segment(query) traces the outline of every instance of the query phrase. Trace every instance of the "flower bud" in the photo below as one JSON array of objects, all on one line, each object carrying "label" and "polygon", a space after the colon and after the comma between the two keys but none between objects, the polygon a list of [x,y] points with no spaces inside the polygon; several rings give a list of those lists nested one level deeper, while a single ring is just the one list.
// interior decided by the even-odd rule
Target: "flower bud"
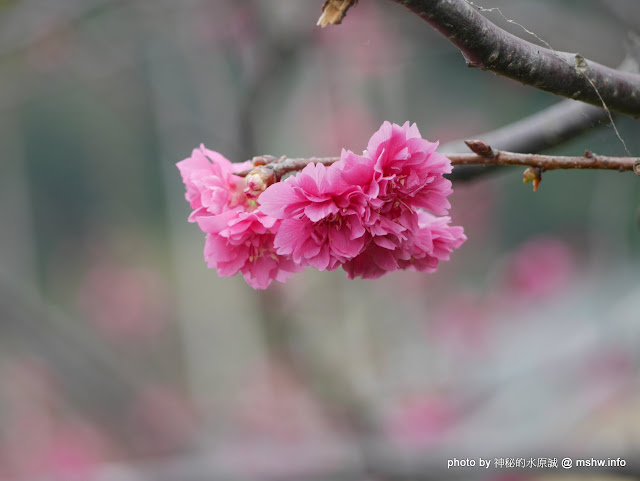
[{"label": "flower bud", "polygon": [[245,195],[250,199],[255,199],[268,187],[276,182],[276,176],[274,170],[261,166],[256,166],[245,176],[245,184],[246,186],[244,190]]},{"label": "flower bud", "polygon": [[528,167],[523,173],[523,183],[526,184],[533,182],[533,191],[536,192],[542,179],[541,174],[541,169],[536,167]]}]

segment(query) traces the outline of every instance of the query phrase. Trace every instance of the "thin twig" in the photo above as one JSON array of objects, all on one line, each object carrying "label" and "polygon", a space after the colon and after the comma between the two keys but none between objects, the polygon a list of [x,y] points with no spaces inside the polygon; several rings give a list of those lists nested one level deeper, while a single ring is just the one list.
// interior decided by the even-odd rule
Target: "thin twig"
[{"label": "thin twig", "polygon": [[[264,158],[268,158],[271,156],[257,156],[252,159],[254,165],[260,165],[273,170],[275,173],[278,180],[288,173],[302,170],[307,164],[314,163],[323,164],[327,166],[332,164],[340,160],[340,157],[322,157],[300,158],[288,158],[284,156],[272,161],[264,162]],[[237,175],[244,177],[251,171],[249,169],[238,173]]]},{"label": "thin twig", "polygon": [[[564,100],[543,110],[500,128],[477,136],[496,149],[514,152],[538,153],[561,144],[596,126],[607,119],[607,114],[603,109],[587,104],[570,100]],[[447,177],[455,181],[470,181],[504,170],[504,166],[492,166],[460,165]],[[456,140],[440,146],[439,151],[445,155],[462,151],[465,147],[464,140]]]},{"label": "thin twig", "polygon": [[468,66],[492,71],[538,89],[598,106],[605,104],[610,110],[635,116],[640,116],[640,75],[616,70],[586,59],[578,54],[557,51],[536,45],[511,34],[492,23],[464,0],[391,0],[410,10],[436,29],[461,50]]},{"label": "thin twig", "polygon": [[[601,108],[588,104],[571,100],[564,100],[531,115],[497,129],[475,136],[482,139],[495,149],[517,152],[539,153],[568,141],[608,120],[608,112]],[[502,166],[488,166],[465,165],[457,168],[447,176],[450,180],[461,181],[469,181],[504,170]],[[617,68],[622,71],[639,72],[637,55],[629,54]],[[439,151],[445,154],[459,152],[465,148],[464,140],[455,140],[440,146]],[[633,49],[638,50],[638,43]]]},{"label": "thin twig", "polygon": [[[525,152],[536,153],[559,145],[581,134],[607,120],[607,114],[603,109],[587,104],[570,100],[564,100],[515,122],[477,136],[495,149],[516,152]],[[450,179],[456,181],[470,181],[502,170],[502,165],[472,165],[459,165],[452,173],[446,176]],[[454,154],[465,148],[465,140],[456,140],[441,145],[439,151],[445,155]],[[254,158],[256,165],[273,161],[276,157],[263,156]],[[637,64],[623,63],[620,68],[637,69]],[[334,162],[336,158],[316,159],[326,165]],[[300,170],[307,163],[303,163],[301,167],[291,171]],[[264,162],[257,160],[261,158]]]},{"label": "thin twig", "polygon": [[[625,171],[633,171],[635,163],[640,163],[640,157],[613,157],[597,155],[587,151],[584,156],[566,156],[531,154],[516,153],[507,151],[493,150],[486,143],[479,141],[467,141],[471,142],[478,142],[489,149],[487,153],[482,154],[476,153],[455,153],[447,155],[452,165],[457,166],[465,165],[500,166],[514,165],[538,168],[544,171],[564,169],[599,169]],[[338,161],[340,157],[310,158],[290,158],[282,157],[263,166],[274,171],[278,180],[289,173],[301,170],[310,163],[320,163],[326,165],[330,165]],[[254,158],[254,165],[264,165],[264,156]],[[240,176],[247,176],[249,169],[236,174]]]},{"label": "thin twig", "polygon": [[516,153],[505,151],[493,151],[493,155],[485,156],[472,153],[456,154],[448,155],[453,165],[511,165],[537,167],[544,171],[564,169],[599,169],[625,171],[634,169],[634,164],[640,158],[632,157],[615,157],[601,156],[589,153],[584,156],[562,156]]},{"label": "thin twig", "polygon": [[[516,152],[538,153],[561,144],[575,137],[607,120],[607,114],[603,109],[590,105],[569,100],[564,100],[547,108],[505,126],[489,132],[474,135],[474,138],[481,138],[495,149]],[[438,150],[445,154],[459,152],[465,149],[464,139],[442,144]]]}]

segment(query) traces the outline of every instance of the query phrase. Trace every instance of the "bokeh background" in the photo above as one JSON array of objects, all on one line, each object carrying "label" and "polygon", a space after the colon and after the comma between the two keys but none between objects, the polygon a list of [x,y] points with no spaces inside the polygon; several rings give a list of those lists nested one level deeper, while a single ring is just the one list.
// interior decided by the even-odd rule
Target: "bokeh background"
[{"label": "bokeh background", "polygon": [[[547,173],[537,194],[521,182],[521,168],[453,187],[453,223],[464,226],[469,240],[435,275],[399,272],[376,281],[347,281],[342,273],[306,272],[264,292],[253,291],[241,278],[221,279],[202,262],[204,235],[186,220],[189,212],[176,164],[201,143],[238,162],[259,154],[299,156],[337,155],[342,147],[360,152],[383,120],[416,122],[426,139],[444,141],[472,137],[556,103],[559,99],[485,72],[467,68],[460,53],[432,29],[398,5],[385,0],[363,0],[338,28],[315,28],[322,0],[0,0],[0,480],[102,481],[480,479],[547,479],[571,473],[561,470],[482,471],[477,469],[446,469],[447,458],[624,457],[630,466],[640,455],[640,281],[638,260],[640,187],[634,174],[611,172]],[[632,29],[640,24],[638,0],[477,0],[476,4],[497,8],[559,50],[572,51],[613,67],[623,61]],[[610,126],[604,124],[552,151],[579,156],[585,149],[612,156],[626,153]],[[632,154],[640,152],[638,122],[618,116],[615,123]],[[537,41],[495,12],[486,15],[515,34]]]}]

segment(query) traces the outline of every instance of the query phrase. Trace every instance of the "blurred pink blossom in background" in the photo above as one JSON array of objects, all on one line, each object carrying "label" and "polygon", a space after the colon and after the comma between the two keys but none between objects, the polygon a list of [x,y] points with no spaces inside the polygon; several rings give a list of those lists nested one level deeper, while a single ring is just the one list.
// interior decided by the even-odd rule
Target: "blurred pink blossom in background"
[{"label": "blurred pink blossom in background", "polygon": [[538,299],[553,295],[559,295],[575,275],[574,255],[569,245],[559,239],[548,237],[540,237],[529,240],[512,253],[507,263],[505,283],[514,294],[523,298]]},{"label": "blurred pink blossom in background", "polygon": [[198,411],[191,401],[173,385],[151,384],[141,386],[129,409],[127,417],[129,434],[137,451],[146,455],[156,455],[179,451],[190,447],[196,442],[198,433]]},{"label": "blurred pink blossom in background", "polygon": [[26,359],[21,361],[15,360],[3,370],[4,385],[3,396],[6,403],[7,420],[0,444],[0,469],[10,479],[22,479],[49,476],[57,480],[82,481],[88,478],[100,464],[110,459],[114,453],[107,435],[96,426],[75,414],[68,413],[69,407],[63,398],[55,377],[42,362],[36,359]]},{"label": "blurred pink blossom in background", "polygon": [[166,324],[171,303],[168,287],[164,279],[157,273],[147,268],[120,265],[113,261],[103,260],[91,267],[84,280],[78,296],[78,305],[82,314],[104,337],[113,341],[128,343],[148,342],[157,338],[162,332]]},{"label": "blurred pink blossom in background", "polygon": [[391,408],[387,415],[386,424],[387,434],[392,441],[403,447],[414,449],[419,448],[426,449],[441,442],[447,431],[453,427],[460,416],[454,399],[434,393],[426,393],[422,395],[412,395],[403,399]]}]

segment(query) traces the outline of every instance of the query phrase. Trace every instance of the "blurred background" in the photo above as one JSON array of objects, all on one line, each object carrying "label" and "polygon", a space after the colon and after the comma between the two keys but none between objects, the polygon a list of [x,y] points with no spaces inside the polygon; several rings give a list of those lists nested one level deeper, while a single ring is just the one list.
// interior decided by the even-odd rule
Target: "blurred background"
[{"label": "blurred background", "polygon": [[[331,156],[344,147],[360,153],[383,120],[416,122],[425,138],[443,142],[470,137],[515,121],[557,102],[557,98],[488,73],[467,68],[461,54],[440,35],[400,6],[386,0],[363,0],[337,28],[315,28],[322,0],[0,0],[0,480],[106,481],[480,479],[549,479],[572,472],[554,469],[482,472],[478,469],[446,469],[449,458],[624,457],[630,467],[640,456],[640,299],[638,207],[640,203],[639,179],[630,173],[573,171],[546,174],[537,194],[522,184],[520,169],[454,186],[452,217],[470,240],[432,275],[398,272],[376,281],[347,281],[342,273],[305,272],[264,292],[253,291],[241,277],[221,279],[203,263],[204,234],[187,220],[189,210],[176,164],[201,143],[235,161],[258,155]],[[625,56],[629,33],[640,24],[638,0],[477,0],[476,4],[497,8],[553,46],[616,67]],[[626,154],[610,125],[603,124],[551,151],[579,156],[587,149],[606,155]],[[615,122],[632,155],[640,151],[638,122],[618,116]],[[496,13],[486,13],[495,22],[530,41],[525,32]]]}]

